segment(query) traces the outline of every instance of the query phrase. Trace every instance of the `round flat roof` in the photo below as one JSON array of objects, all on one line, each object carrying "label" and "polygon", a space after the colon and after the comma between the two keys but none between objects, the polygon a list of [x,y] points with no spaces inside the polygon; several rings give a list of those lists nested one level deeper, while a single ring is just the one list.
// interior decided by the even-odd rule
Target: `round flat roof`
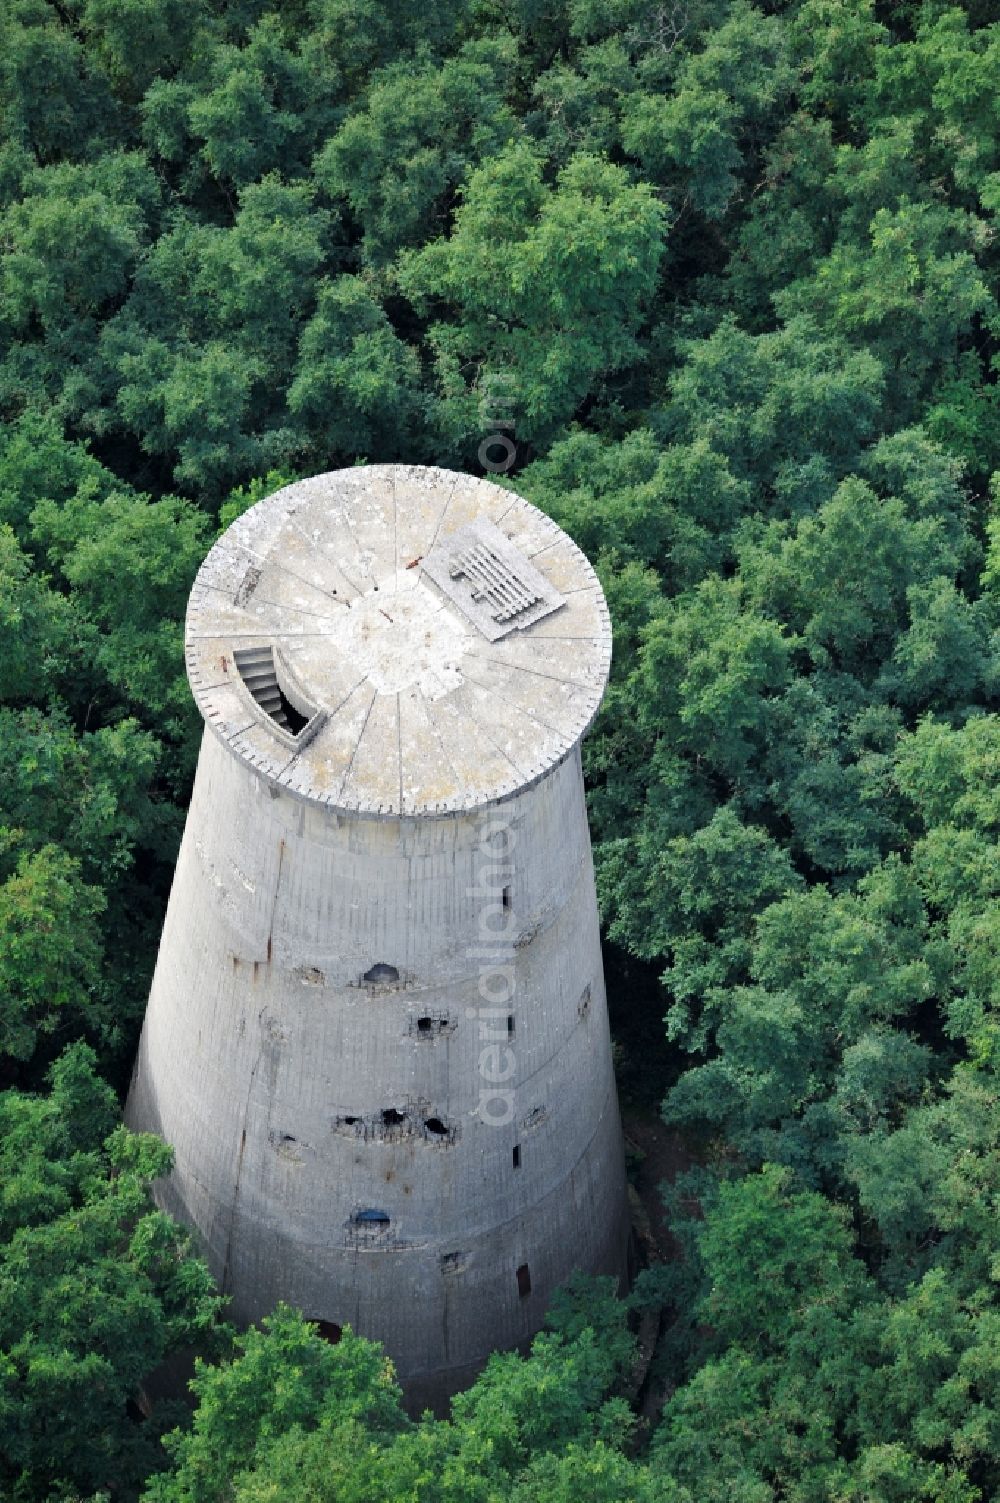
[{"label": "round flat roof", "polygon": [[347,812],[403,816],[471,811],[534,783],[568,754],[588,729],[600,704],[610,666],[611,629],[603,591],[586,557],[557,525],[522,498],[488,481],[438,468],[384,464],[341,470],[291,484],[251,508],[216,542],[199,571],[187,608],[186,651],[189,680],[205,722],[243,763],[293,795]]}]

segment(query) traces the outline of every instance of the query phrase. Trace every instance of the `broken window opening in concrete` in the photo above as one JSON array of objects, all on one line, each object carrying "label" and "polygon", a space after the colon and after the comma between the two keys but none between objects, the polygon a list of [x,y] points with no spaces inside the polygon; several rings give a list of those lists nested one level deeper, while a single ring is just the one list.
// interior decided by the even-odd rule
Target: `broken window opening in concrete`
[{"label": "broken window opening in concrete", "polygon": [[511,906],[511,890],[510,886],[505,886],[503,889],[502,900],[502,906],[504,911],[509,911]]},{"label": "broken window opening in concrete", "polygon": [[531,1291],[531,1280],[529,1268],[527,1264],[522,1264],[517,1269],[516,1274],[519,1297],[523,1298],[529,1295]]},{"label": "broken window opening in concrete", "polygon": [[342,1338],[342,1326],[338,1323],[322,1319],[316,1319],[312,1321],[320,1337],[331,1344],[337,1344]]},{"label": "broken window opening in concrete", "polygon": [[402,1125],[406,1120],[406,1114],[395,1108],[387,1108],[382,1111],[382,1121],[385,1126],[390,1127]]},{"label": "broken window opening in concrete", "polygon": [[357,1211],[351,1218],[353,1223],[359,1227],[372,1230],[385,1230],[390,1224],[390,1216],[385,1210],[377,1208],[367,1208]]},{"label": "broken window opening in concrete", "polygon": [[521,1149],[519,1143],[513,1146],[512,1157],[513,1168],[516,1169],[520,1168],[521,1164]]},{"label": "broken window opening in concrete", "polygon": [[383,962],[378,962],[365,972],[362,979],[366,985],[388,985],[397,983],[399,979],[399,971],[397,967]]},{"label": "broken window opening in concrete", "polygon": [[515,1031],[515,1020],[513,1014],[507,1016],[507,1029],[508,1037],[513,1038]]},{"label": "broken window opening in concrete", "polygon": [[421,1039],[430,1039],[439,1037],[449,1034],[454,1031],[455,1024],[447,1016],[421,1015],[415,1018],[411,1018],[410,1031]]},{"label": "broken window opening in concrete", "polygon": [[444,1122],[438,1117],[430,1117],[425,1120],[424,1126],[430,1136],[439,1137],[447,1136],[448,1130]]}]

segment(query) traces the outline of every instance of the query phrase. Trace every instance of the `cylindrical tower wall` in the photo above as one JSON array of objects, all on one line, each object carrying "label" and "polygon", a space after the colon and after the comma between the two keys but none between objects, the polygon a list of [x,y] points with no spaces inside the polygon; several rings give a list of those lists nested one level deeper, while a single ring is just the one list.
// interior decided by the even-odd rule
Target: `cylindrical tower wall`
[{"label": "cylindrical tower wall", "polygon": [[160,1131],[176,1150],[175,1170],[157,1191],[160,1202],[194,1227],[239,1320],[255,1320],[284,1298],[334,1332],[346,1323],[385,1342],[414,1401],[439,1399],[466,1381],[491,1350],[523,1344],[540,1326],[551,1293],[572,1269],[624,1273],[627,1205],[579,750],[602,696],[610,660],[610,625],[600,584],[580,550],[544,515],[502,487],[436,468],[378,465],[301,480],[248,510],[214,545],[191,592],[186,627],[187,673],[207,726],[126,1114],[132,1127]]},{"label": "cylindrical tower wall", "polygon": [[256,773],[206,730],[127,1111],[132,1126],[160,1132],[175,1147],[175,1171],[159,1189],[159,1202],[195,1228],[239,1320],[255,1320],[283,1298],[318,1319],[383,1340],[405,1383],[429,1400],[455,1390],[493,1350],[521,1344],[538,1329],[552,1291],[573,1268],[624,1275],[627,1229],[621,1134],[613,1078],[592,867],[578,747],[529,789],[473,812],[409,818],[348,815],[291,795]]}]

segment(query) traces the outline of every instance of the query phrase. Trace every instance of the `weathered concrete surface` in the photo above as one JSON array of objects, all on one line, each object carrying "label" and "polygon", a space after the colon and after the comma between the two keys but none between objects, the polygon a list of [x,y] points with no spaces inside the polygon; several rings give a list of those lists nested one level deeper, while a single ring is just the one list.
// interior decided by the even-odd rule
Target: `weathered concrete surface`
[{"label": "weathered concrete surface", "polygon": [[[604,594],[585,556],[553,522],[520,498],[492,483],[438,469],[398,466],[345,470],[294,484],[251,509],[228,529],[206,558],[191,595],[186,636],[189,678],[206,722],[245,763],[298,796],[349,811],[392,814],[462,811],[481,806],[535,781],[569,752],[593,721],[606,682],[612,644]],[[441,591],[421,565],[475,518],[493,523],[563,600],[558,610],[493,642]],[[238,671],[234,651],[272,645],[307,713],[317,710],[320,723],[301,748],[275,737],[273,725],[262,724]]]},{"label": "weathered concrete surface", "polygon": [[[578,739],[597,704],[561,692],[578,684],[598,696],[607,671],[607,645],[600,632],[577,639],[575,664],[550,635],[571,604],[492,644],[436,594],[430,607],[396,572],[386,593],[409,624],[385,654],[364,632],[322,635],[332,654],[329,675],[315,642],[296,663],[298,686],[324,708],[346,658],[387,720],[380,740],[313,737],[298,759],[323,758],[326,791],[316,792],[316,767],[294,781],[285,743],[243,685],[220,679],[223,695],[238,693],[253,734],[240,737],[211,719],[220,702],[201,679],[197,696],[208,721],[127,1109],[130,1126],[160,1132],[176,1149],[175,1171],[158,1189],[159,1202],[194,1227],[240,1321],[256,1319],[283,1298],[315,1317],[383,1340],[411,1393],[433,1402],[467,1381],[491,1350],[521,1344],[538,1329],[553,1288],[575,1267],[624,1275],[628,1222],[621,1134],[613,1076]],[[417,813],[401,815],[378,797],[380,766],[431,780],[434,741],[421,741],[410,759],[391,723],[415,663],[414,632],[434,665],[463,638],[462,684],[444,685],[437,706],[468,692],[467,660],[476,657],[482,678],[479,719],[455,709],[454,785],[410,796]],[[597,585],[584,560],[558,536],[532,559],[569,601]],[[501,723],[514,681],[532,731],[515,765],[482,728]],[[579,733],[551,731],[549,702],[573,706]],[[482,491],[531,512],[508,493],[461,476],[462,497]],[[533,670],[494,680],[497,651]],[[342,540],[339,568],[356,574],[359,556]],[[235,643],[220,632],[211,652],[231,659]],[[285,491],[254,510],[268,510],[287,517]],[[458,479],[434,470],[435,484],[457,496]],[[205,620],[198,586],[188,625]],[[456,529],[470,518],[466,499],[453,516]],[[372,479],[383,491],[393,472],[381,468]],[[364,811],[348,809],[350,785]],[[568,559],[584,583],[566,577]],[[543,686],[531,700],[532,672]]]}]

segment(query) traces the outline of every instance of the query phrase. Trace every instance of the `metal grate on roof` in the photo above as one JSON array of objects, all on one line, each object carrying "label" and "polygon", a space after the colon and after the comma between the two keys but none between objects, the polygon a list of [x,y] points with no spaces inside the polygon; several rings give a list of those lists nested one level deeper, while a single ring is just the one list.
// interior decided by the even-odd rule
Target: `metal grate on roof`
[{"label": "metal grate on roof", "polygon": [[436,545],[423,563],[423,572],[449,597],[489,640],[496,641],[514,630],[526,628],[566,604],[562,596],[501,530],[486,518],[478,518]]}]

